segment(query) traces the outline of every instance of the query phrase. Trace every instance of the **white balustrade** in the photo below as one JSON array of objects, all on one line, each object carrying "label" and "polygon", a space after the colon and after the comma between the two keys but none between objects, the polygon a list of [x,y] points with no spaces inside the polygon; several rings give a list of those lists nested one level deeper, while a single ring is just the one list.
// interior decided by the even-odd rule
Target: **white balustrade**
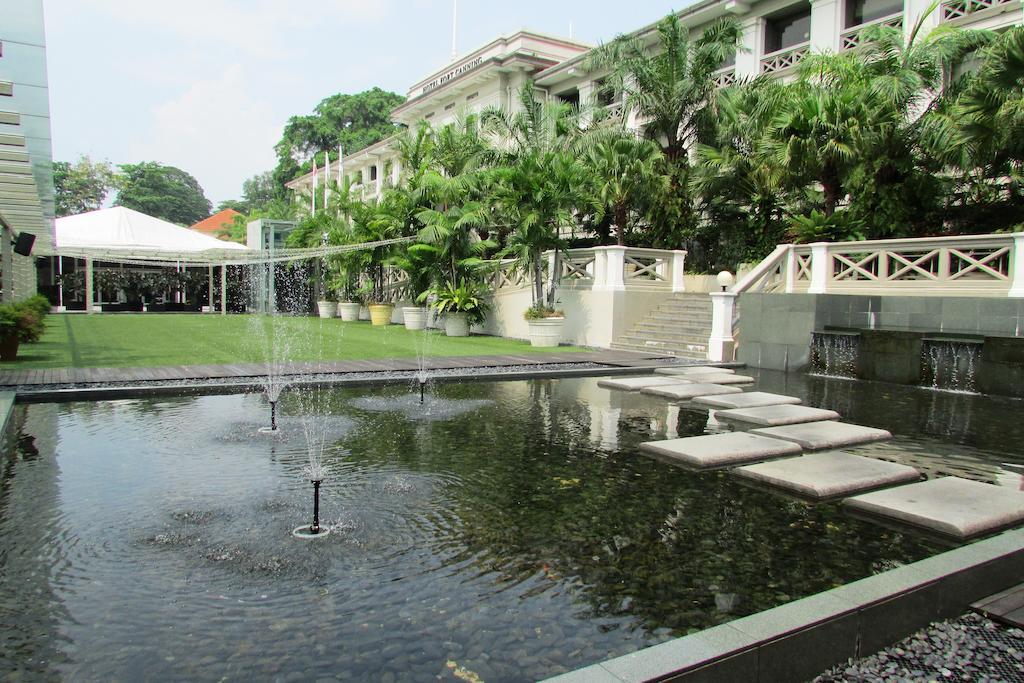
[{"label": "white balustrade", "polygon": [[[780,245],[737,284],[729,294],[738,295],[746,292],[971,297],[1003,297],[1024,298],[1024,233],[1003,234],[788,245]],[[735,328],[732,308],[723,297],[713,294],[713,332],[709,346],[709,358],[718,360],[729,355]]]},{"label": "white balustrade", "polygon": [[[607,290],[663,290],[673,292],[684,291],[685,250],[658,250],[613,246],[567,250],[558,261],[559,288]],[[530,286],[532,276],[516,266],[514,261],[503,261],[496,266],[491,286],[496,290],[520,288]],[[545,282],[555,263],[553,252],[546,252],[544,259]]]},{"label": "white balustrade", "polygon": [[806,42],[795,46],[787,48],[767,54],[761,60],[761,73],[767,74],[772,73],[778,73],[789,69],[795,66],[808,53],[810,48],[809,43]]},{"label": "white balustrade", "polygon": [[942,3],[941,10],[942,21],[955,21],[976,13],[994,8],[1019,7],[1019,0],[954,0]]},{"label": "white balustrade", "polygon": [[850,28],[844,31],[840,37],[840,49],[845,50],[854,49],[860,46],[863,41],[863,32],[865,28],[874,25],[882,25],[902,29],[903,25],[903,13],[900,12],[895,14],[869,21]]}]

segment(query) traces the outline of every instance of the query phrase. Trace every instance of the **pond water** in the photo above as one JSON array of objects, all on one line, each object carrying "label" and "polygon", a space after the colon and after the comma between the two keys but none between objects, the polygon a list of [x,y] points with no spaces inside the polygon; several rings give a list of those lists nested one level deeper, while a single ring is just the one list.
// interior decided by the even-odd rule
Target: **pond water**
[{"label": "pond water", "polygon": [[[709,428],[707,412],[668,407],[664,401],[597,388],[595,378],[435,385],[422,409],[412,387],[286,393],[279,406],[283,437],[257,435],[268,409],[258,394],[32,405],[20,409],[0,474],[0,671],[40,678],[123,680],[454,680],[515,681],[541,678],[631,651],[928,556],[942,549],[929,541],[851,518],[834,504],[812,506],[742,485],[724,472],[694,473],[639,455],[636,445],[648,439],[701,434]],[[957,405],[928,403],[937,394],[921,389],[761,373],[759,389],[788,391],[901,434],[879,457],[925,462],[929,474],[951,469],[1011,486],[1022,458],[1003,446],[1022,443],[1020,420],[1004,429],[989,414],[1019,415],[1020,402],[950,394]],[[302,476],[308,442],[298,413],[315,413],[328,473],[322,489],[321,523],[331,527],[331,535],[311,542],[291,538],[290,531],[310,519],[310,485]]]}]

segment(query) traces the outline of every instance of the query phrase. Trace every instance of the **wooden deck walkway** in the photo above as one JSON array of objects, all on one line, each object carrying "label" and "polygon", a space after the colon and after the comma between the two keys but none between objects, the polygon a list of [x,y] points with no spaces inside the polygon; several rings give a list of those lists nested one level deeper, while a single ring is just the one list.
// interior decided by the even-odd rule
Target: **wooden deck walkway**
[{"label": "wooden deck walkway", "polygon": [[[167,366],[132,368],[81,368],[0,370],[0,387],[31,386],[45,386],[134,382],[140,383],[183,380],[220,379],[263,376],[267,374],[267,366],[261,362],[250,364]],[[425,359],[425,367],[430,370],[461,368],[510,367],[543,364],[597,363],[615,367],[646,367],[666,358],[663,354],[608,350],[595,351],[514,355],[435,357]],[[281,371],[282,375],[336,374],[417,370],[420,366],[416,358],[398,358],[394,359],[335,361],[299,361],[282,364]]]}]

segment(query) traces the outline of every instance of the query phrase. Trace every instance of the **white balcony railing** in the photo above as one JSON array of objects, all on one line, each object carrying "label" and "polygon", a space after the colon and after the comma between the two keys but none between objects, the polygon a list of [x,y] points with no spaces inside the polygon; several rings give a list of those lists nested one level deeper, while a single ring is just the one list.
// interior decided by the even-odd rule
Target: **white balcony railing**
[{"label": "white balcony railing", "polygon": [[735,69],[735,67],[732,66],[716,71],[713,76],[716,86],[720,88],[725,88],[734,85],[737,80]]},{"label": "white balcony railing", "polygon": [[875,25],[882,25],[902,29],[903,23],[903,14],[901,12],[895,14],[869,21],[847,29],[840,35],[840,50],[847,50],[854,49],[860,46],[863,41],[863,32],[865,28]]},{"label": "white balcony railing", "polygon": [[943,21],[954,21],[982,11],[1001,7],[1007,9],[1011,7],[1019,7],[1020,4],[1018,0],[952,0],[942,3],[941,10],[941,16]]},{"label": "white balcony railing", "polygon": [[764,55],[761,60],[761,73],[765,74],[782,72],[795,66],[809,51],[809,43],[805,42],[800,44],[786,48]]}]

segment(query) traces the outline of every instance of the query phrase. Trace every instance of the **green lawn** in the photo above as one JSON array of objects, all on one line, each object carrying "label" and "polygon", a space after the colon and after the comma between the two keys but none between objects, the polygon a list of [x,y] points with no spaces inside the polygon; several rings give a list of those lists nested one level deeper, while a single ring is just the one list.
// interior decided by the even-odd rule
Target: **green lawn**
[{"label": "green lawn", "polygon": [[[297,318],[246,315],[154,314],[55,314],[47,317],[45,334],[39,343],[21,345],[17,361],[0,363],[0,368],[129,367],[265,362],[271,339],[282,339],[282,360],[346,360],[415,357],[418,352],[433,356],[526,354],[533,353],[540,355],[553,349],[535,349],[525,342],[492,337],[447,338],[440,332],[409,332],[402,326],[372,327],[369,322],[342,322],[338,319]],[[559,352],[582,350],[565,346],[557,348]]]}]

